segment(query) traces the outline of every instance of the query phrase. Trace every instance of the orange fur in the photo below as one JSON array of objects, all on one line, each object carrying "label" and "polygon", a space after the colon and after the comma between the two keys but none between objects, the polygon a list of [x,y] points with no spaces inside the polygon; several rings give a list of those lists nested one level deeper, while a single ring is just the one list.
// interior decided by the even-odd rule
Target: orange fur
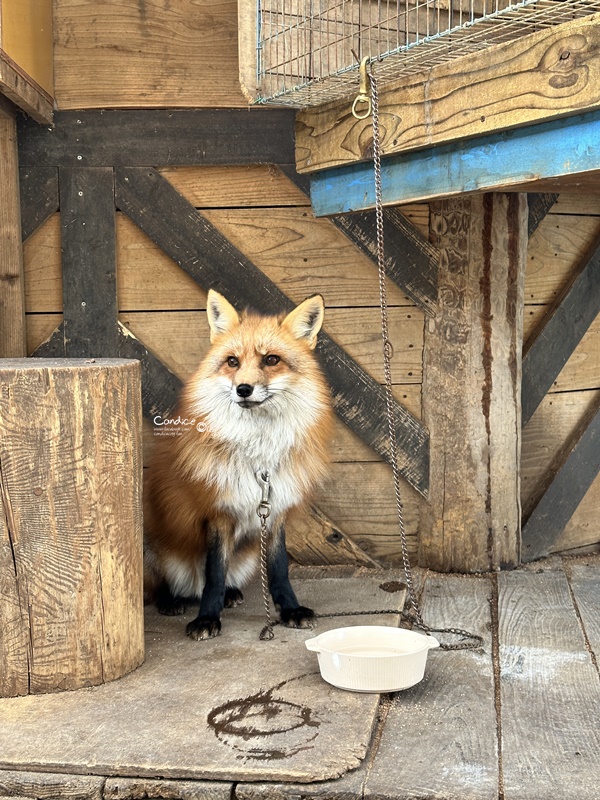
[{"label": "orange fur", "polygon": [[[267,469],[271,477],[273,512],[268,521],[271,531],[276,531],[292,511],[303,505],[326,474],[332,420],[330,392],[312,351],[315,344],[320,322],[315,320],[323,299],[310,298],[284,318],[245,313],[240,316],[216,293],[209,293],[209,312],[212,347],[184,388],[180,402],[172,416],[194,420],[194,424],[182,426],[177,435],[158,439],[146,477],[144,497],[146,563],[146,587],[149,592],[166,577],[169,583],[169,568],[178,575],[189,575],[196,588],[193,594],[200,595],[203,578],[203,564],[209,536],[218,531],[219,542],[229,561],[231,578],[227,585],[239,584],[257,563],[259,546],[259,520],[256,512],[262,493],[254,475],[258,469]],[[252,386],[254,397],[267,399],[254,407],[244,407],[235,389],[241,384]],[[266,363],[267,355],[279,357],[278,363]],[[171,586],[175,595],[181,587]]]}]

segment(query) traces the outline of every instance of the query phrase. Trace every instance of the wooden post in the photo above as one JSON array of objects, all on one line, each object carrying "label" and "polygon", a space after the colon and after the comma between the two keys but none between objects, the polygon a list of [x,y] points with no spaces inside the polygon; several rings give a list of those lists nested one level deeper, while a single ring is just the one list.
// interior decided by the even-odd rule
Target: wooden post
[{"label": "wooden post", "polygon": [[141,411],[139,362],[126,360],[8,359],[0,363],[0,697],[78,688],[104,683],[130,672],[142,662],[144,654],[143,628],[141,498]]},{"label": "wooden post", "polygon": [[0,358],[21,357],[26,355],[24,289],[19,190],[19,178],[16,131],[16,122],[13,116],[5,110],[6,104],[0,104]]},{"label": "wooden post", "polygon": [[437,316],[426,321],[423,388],[423,419],[430,432],[430,478],[429,501],[422,506],[419,549],[420,564],[441,571],[475,572],[514,566],[520,561],[520,518],[521,370],[523,287],[527,239],[527,204],[525,195],[490,193],[442,201],[432,206],[432,229],[434,241],[441,251]]}]

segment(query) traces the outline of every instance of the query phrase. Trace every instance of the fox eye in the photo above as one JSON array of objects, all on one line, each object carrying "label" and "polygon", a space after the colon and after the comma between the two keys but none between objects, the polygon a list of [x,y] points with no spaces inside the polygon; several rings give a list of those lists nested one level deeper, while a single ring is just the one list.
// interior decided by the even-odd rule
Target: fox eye
[{"label": "fox eye", "polygon": [[277,365],[280,361],[281,360],[279,356],[278,355],[270,354],[271,355],[267,355],[264,359],[264,364],[268,366],[273,366]]},{"label": "fox eye", "polygon": [[227,360],[227,363],[230,368],[235,368],[239,367],[239,360],[234,356],[229,356]]}]

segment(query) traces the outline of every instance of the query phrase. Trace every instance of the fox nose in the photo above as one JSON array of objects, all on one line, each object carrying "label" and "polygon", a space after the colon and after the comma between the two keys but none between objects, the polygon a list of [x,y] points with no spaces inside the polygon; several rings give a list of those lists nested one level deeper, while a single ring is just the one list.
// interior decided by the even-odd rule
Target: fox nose
[{"label": "fox nose", "polygon": [[241,384],[237,386],[236,391],[238,395],[243,398],[248,398],[252,394],[253,390],[253,386],[248,384]]}]

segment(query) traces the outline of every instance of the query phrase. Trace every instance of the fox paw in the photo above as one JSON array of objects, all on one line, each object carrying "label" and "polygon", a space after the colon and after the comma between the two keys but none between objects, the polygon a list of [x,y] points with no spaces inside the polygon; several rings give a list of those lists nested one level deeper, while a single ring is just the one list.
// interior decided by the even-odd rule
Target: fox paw
[{"label": "fox paw", "polygon": [[218,636],[221,631],[221,622],[219,618],[207,617],[200,617],[200,616],[186,625],[186,634],[191,638],[197,640],[204,640]]},{"label": "fox paw", "polygon": [[155,605],[159,614],[169,616],[176,616],[184,614],[186,610],[186,603],[184,598],[179,596],[175,596],[171,591],[167,583],[163,582],[157,589],[155,595]]},{"label": "fox paw", "polygon": [[297,628],[312,628],[315,620],[315,614],[313,610],[309,608],[301,606],[289,609],[280,608],[280,615],[282,623],[288,627]]},{"label": "fox paw", "polygon": [[244,598],[243,593],[239,589],[234,587],[226,588],[225,594],[224,603],[225,608],[232,608],[239,605],[243,602]]}]

